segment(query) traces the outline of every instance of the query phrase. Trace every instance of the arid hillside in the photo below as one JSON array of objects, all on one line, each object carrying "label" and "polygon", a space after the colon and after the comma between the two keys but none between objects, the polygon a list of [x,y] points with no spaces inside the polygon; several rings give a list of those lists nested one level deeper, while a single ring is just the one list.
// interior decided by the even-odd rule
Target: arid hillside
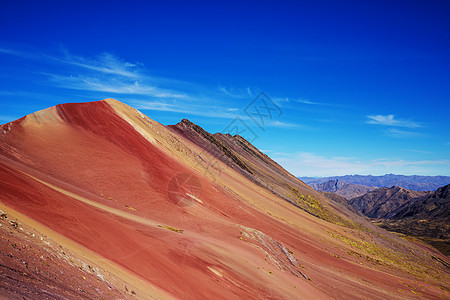
[{"label": "arid hillside", "polygon": [[404,205],[408,205],[417,198],[427,196],[432,194],[432,192],[414,191],[395,186],[388,188],[380,188],[369,192],[362,196],[351,199],[348,201],[356,210],[361,212],[365,215],[372,218],[393,218],[397,212],[395,211]]},{"label": "arid hillside", "polygon": [[114,99],[87,103],[63,104],[40,111],[0,127],[0,201],[2,216],[0,232],[2,236],[0,272],[3,278],[0,282],[0,294],[12,299],[47,297],[51,299],[67,298],[114,299],[120,297],[134,299],[361,299],[449,298],[449,259],[433,248],[405,240],[371,224],[337,201],[332,201],[294,177],[240,136],[211,134],[187,120],[173,126],[164,126],[134,109]]}]

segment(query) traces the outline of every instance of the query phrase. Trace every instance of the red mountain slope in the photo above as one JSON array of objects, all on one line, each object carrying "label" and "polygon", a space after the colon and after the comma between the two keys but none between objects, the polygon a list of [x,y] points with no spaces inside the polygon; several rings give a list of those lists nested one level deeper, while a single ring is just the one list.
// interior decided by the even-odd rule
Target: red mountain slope
[{"label": "red mountain slope", "polygon": [[[223,299],[368,298],[401,298],[421,295],[429,298],[447,296],[449,278],[445,265],[431,256],[447,259],[434,250],[411,244],[369,224],[342,208],[333,206],[322,196],[285,171],[240,137],[220,136],[215,139],[205,138],[227,156],[214,156],[214,149],[206,152],[207,142],[188,136],[185,131],[169,129],[114,99],[98,102],[60,105],[32,114],[12,123],[3,125],[0,135],[0,201],[4,210],[17,216],[20,222],[36,226],[66,247],[74,249],[124,282],[124,286],[116,287],[126,296],[144,298]],[[240,167],[231,168],[225,159]],[[211,157],[218,158],[211,167]]]}]

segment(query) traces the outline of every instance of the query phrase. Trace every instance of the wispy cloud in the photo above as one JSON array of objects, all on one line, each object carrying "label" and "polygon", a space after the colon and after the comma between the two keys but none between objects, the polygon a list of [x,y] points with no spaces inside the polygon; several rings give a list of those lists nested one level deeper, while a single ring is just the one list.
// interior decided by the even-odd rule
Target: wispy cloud
[{"label": "wispy cloud", "polygon": [[[246,99],[250,102],[259,90],[251,87],[240,88],[226,87],[222,85],[210,88],[187,82],[158,76],[146,69],[144,65],[138,62],[130,62],[108,52],[104,52],[98,55],[89,57],[72,54],[66,49],[61,47],[61,53],[50,55],[44,53],[9,49],[0,47],[0,53],[20,57],[49,65],[49,71],[35,73],[42,81],[38,84],[46,84],[53,87],[86,92],[85,94],[104,97],[108,97],[112,94],[139,109],[161,111],[195,115],[212,118],[227,119],[239,118],[252,123],[250,119],[238,105]],[[297,128],[301,125],[275,120],[271,120],[266,126],[270,127]],[[54,71],[56,65],[58,71]],[[233,99],[244,99],[239,101]]]},{"label": "wispy cloud", "polygon": [[211,106],[206,108],[200,104],[195,104],[188,102],[184,100],[164,99],[148,100],[132,99],[128,99],[128,103],[134,107],[140,110],[147,110],[162,111],[180,113],[205,117],[212,118],[234,119],[238,117],[242,119],[249,119],[234,112],[230,112],[220,107]]},{"label": "wispy cloud", "polygon": [[396,119],[394,115],[390,114],[391,115],[368,115],[367,118],[368,118],[367,123],[369,124],[373,124],[389,126],[401,127],[414,128],[422,127],[422,125],[416,122],[410,121],[411,120]]},{"label": "wispy cloud", "polygon": [[425,154],[432,154],[430,153],[432,152],[423,150],[415,149],[404,149],[403,151],[416,153]]},{"label": "wispy cloud", "polygon": [[384,131],[386,135],[391,137],[398,138],[410,138],[423,136],[423,134],[416,132],[394,128],[389,128]]},{"label": "wispy cloud", "polygon": [[329,105],[325,103],[316,102],[305,99],[295,99],[294,101],[299,103],[311,105]]},{"label": "wispy cloud", "polygon": [[133,63],[127,62],[114,55],[110,53],[105,52],[93,58],[88,58],[80,56],[72,55],[67,49],[63,49],[64,56],[62,58],[56,57],[49,57],[52,59],[59,62],[72,65],[91,70],[108,74],[118,75],[120,76],[132,78],[137,78],[143,76],[137,71],[137,66],[142,65],[139,63]]},{"label": "wispy cloud", "polygon": [[[450,159],[424,160],[389,160],[384,158],[369,160],[361,160],[357,158],[333,157],[328,157],[312,153],[301,152],[297,153],[273,153],[273,158],[290,172],[297,176],[317,176],[322,177],[355,174],[365,174],[380,175],[390,173],[413,174],[436,175],[436,169],[449,170],[450,164]],[[449,175],[448,171],[447,172],[443,171],[442,175]]]},{"label": "wispy cloud", "polygon": [[238,88],[240,89],[230,87],[226,87],[222,85],[219,84],[218,89],[220,92],[230,97],[240,99],[246,98],[248,99],[254,96],[254,92],[250,87],[244,88],[246,89]]},{"label": "wispy cloud", "polygon": [[260,151],[267,154],[268,153],[274,152],[272,150],[268,149],[260,149]]},{"label": "wispy cloud", "polygon": [[154,86],[146,84],[142,84],[137,81],[133,81],[123,80],[112,77],[107,78],[78,76],[69,76],[54,74],[45,74],[53,84],[59,87],[71,89],[93,91],[129,95],[143,95],[151,97],[164,98],[170,98],[185,99],[189,97],[185,94],[179,93],[178,92],[164,89]]},{"label": "wispy cloud", "polygon": [[[219,106],[212,106],[206,107],[200,103],[194,103],[181,99],[159,99],[151,100],[129,99],[128,98],[127,103],[140,110],[148,110],[181,113],[185,115],[191,115],[200,116],[208,118],[234,119],[238,119],[250,127],[254,127],[257,125],[253,123],[252,119],[238,110],[233,108],[226,109]],[[294,123],[283,122],[275,120],[266,121],[265,126],[271,128],[283,128],[287,129],[302,128],[305,126]]]},{"label": "wispy cloud", "polygon": [[187,95],[178,91],[173,91],[167,88],[163,88],[158,86],[162,82],[167,82],[166,78],[159,81],[157,77],[148,77],[140,72],[139,67],[143,66],[139,63],[130,63],[110,53],[105,52],[93,58],[84,57],[71,54],[68,50],[62,49],[62,56],[49,55],[5,48],[0,48],[0,53],[11,55],[33,60],[50,63],[55,63],[80,68],[69,72],[74,75],[43,73],[40,74],[48,77],[50,83],[58,87],[70,89],[103,92],[128,95],[144,95],[152,97],[181,98],[187,98]]},{"label": "wispy cloud", "polygon": [[132,107],[134,107],[140,110],[152,110],[157,111],[178,112],[183,112],[193,114],[196,112],[194,111],[189,111],[191,110],[184,108],[186,107],[180,108],[183,106],[178,103],[169,103],[162,101],[160,99],[156,101],[144,100],[129,100],[128,102],[134,106]]},{"label": "wispy cloud", "polygon": [[298,128],[303,127],[299,124],[286,122],[283,122],[276,120],[272,121],[269,121],[267,125],[270,127],[290,128]]},{"label": "wispy cloud", "polygon": [[0,47],[0,53],[14,56],[22,58],[31,59],[42,59],[44,56],[40,54],[31,52],[14,49],[4,47]]},{"label": "wispy cloud", "polygon": [[62,48],[60,55],[50,55],[37,52],[32,52],[1,47],[0,53],[19,57],[43,63],[64,65],[67,67],[62,69],[59,73],[39,73],[46,76],[49,84],[62,88],[129,95],[139,95],[151,97],[178,98],[188,99],[187,93],[181,90],[172,88],[175,86],[194,88],[196,85],[156,76],[149,76],[148,72],[141,63],[133,63],[126,61],[115,55],[107,52],[101,54],[93,57],[85,57],[72,54],[66,49]]},{"label": "wispy cloud", "polygon": [[26,51],[0,47],[0,53],[6,54],[18,57],[42,61],[55,62],[62,64],[77,66],[82,68],[104,73],[123,76],[125,77],[136,78],[140,76],[137,67],[141,65],[140,63],[133,63],[127,62],[112,54],[105,52],[95,57],[91,58],[84,57],[71,54],[67,49],[61,47],[62,56],[51,55],[35,52]]},{"label": "wispy cloud", "polygon": [[273,99],[273,100],[282,105],[284,104],[293,103],[297,103],[314,106],[319,106],[338,107],[342,107],[344,106],[336,103],[312,101],[308,99],[300,98],[279,97]]}]

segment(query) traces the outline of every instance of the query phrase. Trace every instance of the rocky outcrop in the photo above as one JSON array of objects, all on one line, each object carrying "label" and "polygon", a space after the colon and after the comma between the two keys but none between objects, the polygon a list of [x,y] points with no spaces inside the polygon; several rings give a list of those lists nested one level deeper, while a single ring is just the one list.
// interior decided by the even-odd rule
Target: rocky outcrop
[{"label": "rocky outcrop", "polygon": [[336,180],[332,180],[322,183],[313,183],[309,185],[317,191],[322,192],[335,193],[347,199],[351,199],[365,194],[370,191],[375,189],[375,187],[371,187],[357,184],[352,184],[344,182],[338,179],[334,179]]}]

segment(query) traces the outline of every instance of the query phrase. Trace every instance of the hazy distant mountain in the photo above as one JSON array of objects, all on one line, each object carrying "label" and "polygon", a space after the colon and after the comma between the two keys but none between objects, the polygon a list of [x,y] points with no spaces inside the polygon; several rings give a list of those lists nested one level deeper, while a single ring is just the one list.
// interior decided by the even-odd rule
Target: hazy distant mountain
[{"label": "hazy distant mountain", "polygon": [[413,175],[409,176],[401,175],[387,174],[382,176],[362,175],[351,175],[328,177],[319,178],[309,177],[298,177],[303,181],[309,185],[314,184],[319,184],[327,182],[331,180],[339,180],[346,183],[377,187],[389,187],[396,186],[415,191],[434,191],[440,187],[450,184],[450,176],[425,176]]},{"label": "hazy distant mountain", "polygon": [[337,179],[321,183],[312,183],[309,185],[317,191],[322,192],[335,193],[347,199],[351,199],[355,197],[361,196],[372,190],[376,189],[376,187],[371,187],[363,185],[347,183]]}]

